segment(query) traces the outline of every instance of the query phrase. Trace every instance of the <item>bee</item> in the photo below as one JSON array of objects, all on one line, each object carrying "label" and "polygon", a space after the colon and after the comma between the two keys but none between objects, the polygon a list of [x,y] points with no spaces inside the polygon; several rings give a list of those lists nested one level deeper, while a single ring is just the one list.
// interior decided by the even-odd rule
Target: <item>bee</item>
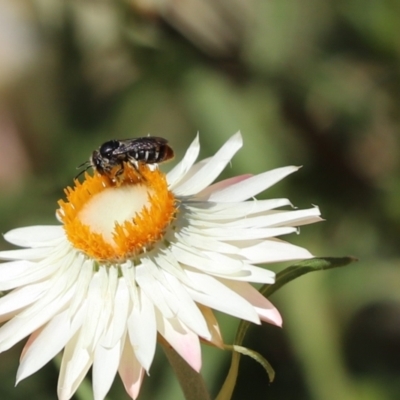
[{"label": "bee", "polygon": [[[158,164],[169,160],[174,157],[174,153],[167,140],[160,137],[149,136],[132,139],[111,140],[104,143],[96,150],[92,154],[89,160],[80,166],[87,166],[83,172],[91,167],[101,174],[106,175],[115,180],[124,172],[124,163],[129,163],[139,172],[139,164]],[[117,166],[118,168],[114,174],[113,171]]]}]

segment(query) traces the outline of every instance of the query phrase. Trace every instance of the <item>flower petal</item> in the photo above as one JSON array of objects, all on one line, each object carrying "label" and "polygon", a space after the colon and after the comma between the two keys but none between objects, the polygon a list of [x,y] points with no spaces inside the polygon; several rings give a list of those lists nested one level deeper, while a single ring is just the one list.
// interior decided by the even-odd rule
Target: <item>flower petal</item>
[{"label": "flower petal", "polygon": [[[230,274],[229,279],[236,281],[254,282],[255,283],[271,284],[275,283],[275,272],[266,269],[248,264],[243,267],[243,270],[237,274]],[[219,274],[213,274],[214,276],[219,277],[226,278],[226,276]]]},{"label": "flower petal", "polygon": [[49,282],[42,282],[36,284],[30,285],[16,289],[4,296],[0,298],[0,316],[17,310],[25,307],[31,304],[40,298],[49,286]]},{"label": "flower petal", "polygon": [[164,293],[162,292],[160,282],[150,273],[149,268],[153,264],[149,261],[146,265],[142,264],[136,267],[136,281],[141,289],[151,301],[160,311],[166,318],[174,316],[176,311],[175,309],[171,309],[169,305],[166,301]]},{"label": "flower petal", "polygon": [[[229,274],[234,273],[240,272],[243,268],[243,264],[240,260],[236,260],[232,258],[224,257],[225,263],[220,263],[208,257],[204,252],[196,251],[196,249],[185,246],[180,243],[176,243],[175,245],[170,248],[172,253],[180,263],[187,265],[207,273]],[[222,253],[219,257],[223,257]]]},{"label": "flower petal", "polygon": [[[200,336],[206,339],[211,339],[211,335],[209,331],[205,320],[201,312],[184,287],[178,279],[171,275],[167,273],[165,273],[167,279],[170,285],[170,287],[179,305],[176,315],[186,326]],[[167,288],[163,288],[164,292]]]},{"label": "flower petal", "polygon": [[305,259],[312,258],[313,256],[308,250],[302,247],[296,246],[286,242],[275,239],[275,240],[270,239],[242,249],[239,254],[246,258],[249,262],[258,264],[259,263],[267,263]]},{"label": "flower petal", "polygon": [[224,346],[224,344],[218,322],[214,314],[210,308],[199,304],[199,307],[204,316],[205,319],[207,323],[208,328],[211,334],[211,338],[207,340],[214,345],[222,349]]},{"label": "flower petal", "polygon": [[59,400],[69,400],[75,392],[87,373],[93,361],[93,354],[86,349],[81,347],[81,340],[80,335],[82,331],[80,329],[72,338],[65,347],[61,364],[57,390]]},{"label": "flower petal", "polygon": [[128,318],[130,302],[129,293],[125,280],[123,278],[119,278],[118,282],[118,286],[114,298],[114,303],[107,329],[101,343],[101,345],[107,348],[111,348],[116,346],[117,342],[121,340],[126,330],[126,322]]},{"label": "flower petal", "polygon": [[210,220],[214,221],[231,219],[236,220],[246,217],[253,214],[259,213],[286,206],[292,206],[291,202],[288,199],[282,198],[280,199],[258,200],[241,202],[219,203],[191,201],[184,205],[186,209],[191,212],[191,218],[203,220]]},{"label": "flower petal", "polygon": [[47,247],[60,239],[64,238],[65,234],[63,227],[60,225],[58,226],[33,226],[14,229],[6,233],[4,237],[7,241],[15,245],[22,247]]},{"label": "flower petal", "polygon": [[243,143],[240,131],[238,133],[232,136],[210,160],[196,173],[190,179],[179,185],[174,190],[175,194],[185,196],[194,195],[202,190],[216,179],[221,172],[231,160],[235,153],[241,148]]},{"label": "flower petal", "polygon": [[119,365],[121,350],[121,343],[119,340],[112,348],[106,348],[100,345],[95,348],[92,372],[92,381],[94,400],[103,400],[106,396],[111,387],[118,369]]},{"label": "flower petal", "polygon": [[144,369],[139,362],[135,356],[135,354],[129,340],[125,340],[125,343],[120,362],[119,370],[119,374],[124,385],[126,391],[134,400],[138,397],[144,375]]},{"label": "flower petal", "polygon": [[20,260],[31,261],[40,260],[48,257],[53,250],[53,248],[32,248],[13,250],[4,251],[0,251],[0,259],[7,260]]},{"label": "flower petal", "polygon": [[199,272],[188,270],[186,271],[188,275],[198,286],[198,290],[194,290],[190,288],[186,288],[195,301],[206,306],[233,316],[259,324],[260,322],[259,318],[252,305],[217,279]]},{"label": "flower petal", "polygon": [[255,308],[261,320],[278,326],[282,326],[282,319],[280,314],[277,309],[273,306],[271,302],[257,291],[254,287],[249,284],[245,282],[230,281],[223,278],[222,282],[227,286],[233,290],[252,304]]},{"label": "flower petal", "polygon": [[[203,235],[203,244],[209,238],[213,239],[214,238],[222,241],[245,241],[257,239],[265,239],[288,234],[297,232],[297,228],[293,227],[256,228],[247,228],[239,229],[239,227],[234,229],[231,227],[223,226],[225,227],[207,228],[199,228],[191,227],[181,232],[186,234],[187,239],[187,243],[191,243],[192,245],[197,247],[198,243],[200,248],[202,243],[201,241],[195,242],[197,235]],[[222,243],[218,251],[225,253],[238,254],[238,250],[231,244],[230,249],[226,243],[225,247]],[[215,240],[215,246],[220,243]],[[234,247],[236,251],[233,251]]]},{"label": "flower petal", "polygon": [[93,275],[87,295],[88,311],[82,327],[81,340],[82,340],[81,345],[84,348],[90,349],[91,352],[94,349],[105,330],[110,313],[112,304],[108,299],[108,288],[110,281],[105,267],[103,266]]},{"label": "flower petal", "polygon": [[213,184],[207,187],[195,195],[196,200],[197,199],[207,199],[211,194],[215,192],[219,192],[233,185],[243,181],[253,176],[253,175],[249,174],[245,174],[243,175],[237,176],[220,181]]},{"label": "flower petal", "polygon": [[56,285],[50,289],[48,294],[32,305],[28,307],[19,314],[17,318],[14,318],[3,325],[0,329],[0,352],[7,350],[19,341],[41,327],[50,320],[70,301],[73,293],[72,289],[69,290],[56,296],[55,293],[60,290],[59,285]]},{"label": "flower petal", "polygon": [[186,174],[188,170],[192,167],[198,156],[200,150],[199,137],[198,133],[195,138],[189,147],[184,157],[167,175],[167,180],[169,184],[170,189],[174,189],[174,188]]},{"label": "flower petal", "polygon": [[201,351],[199,337],[189,329],[177,318],[167,319],[157,312],[156,315],[158,331],[176,351],[195,371],[199,372],[201,368]]},{"label": "flower petal", "polygon": [[35,263],[27,261],[18,261],[0,264],[0,272],[4,278],[0,283],[0,290],[7,290],[37,282],[44,281],[46,278],[49,279],[57,273],[66,268],[74,270],[74,266],[77,257],[75,252],[69,252],[63,253],[60,248],[59,254],[55,253],[43,260]]},{"label": "flower petal", "polygon": [[154,357],[156,345],[157,333],[155,314],[154,306],[152,303],[142,290],[138,290],[139,298],[137,302],[135,302],[130,316],[127,322],[130,343],[133,349],[135,349],[135,354],[137,359],[147,372],[149,370]]},{"label": "flower petal", "polygon": [[25,346],[18,370],[17,375],[17,383],[34,373],[41,368],[61,351],[68,341],[78,330],[82,323],[85,311],[83,306],[71,321],[68,309],[55,316],[49,323],[45,325],[34,339],[35,340],[29,342],[29,347]]},{"label": "flower petal", "polygon": [[219,240],[212,235],[202,235],[202,229],[189,229],[184,229],[175,236],[178,242],[183,243],[190,247],[194,247],[200,249],[228,254],[238,254],[238,249],[237,247]]},{"label": "flower petal", "polygon": [[289,166],[268,171],[239,182],[228,187],[212,193],[206,198],[208,201],[215,202],[238,202],[247,200],[264,191],[278,182],[288,175],[298,170],[300,167]]}]

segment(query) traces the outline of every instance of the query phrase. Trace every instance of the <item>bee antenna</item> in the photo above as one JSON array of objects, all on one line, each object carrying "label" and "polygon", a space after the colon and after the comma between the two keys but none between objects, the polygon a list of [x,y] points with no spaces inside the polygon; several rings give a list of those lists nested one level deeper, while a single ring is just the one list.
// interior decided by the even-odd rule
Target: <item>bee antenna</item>
[{"label": "bee antenna", "polygon": [[[75,168],[78,169],[79,169],[91,163],[90,162],[88,159],[87,161],[86,161]],[[83,172],[87,170],[88,167],[87,167]]]},{"label": "bee antenna", "polygon": [[86,162],[82,164],[78,167],[77,168],[77,169],[82,167],[85,166],[87,167],[83,169],[83,170],[79,172],[79,174],[75,176],[74,180],[78,179],[78,177],[82,175],[85,172],[91,167],[91,163],[88,161],[86,161]]}]

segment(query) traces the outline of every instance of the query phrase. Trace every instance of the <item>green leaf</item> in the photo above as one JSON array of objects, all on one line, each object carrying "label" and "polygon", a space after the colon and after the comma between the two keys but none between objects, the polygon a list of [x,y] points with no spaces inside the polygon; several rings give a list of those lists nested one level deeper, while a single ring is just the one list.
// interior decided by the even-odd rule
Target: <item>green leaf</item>
[{"label": "green leaf", "polygon": [[252,358],[258,362],[265,370],[269,378],[269,381],[272,383],[275,377],[275,372],[270,363],[259,353],[255,351],[242,346],[234,345],[232,346],[225,346],[226,349],[234,351],[240,354],[248,356]]},{"label": "green leaf", "polygon": [[292,266],[288,267],[276,275],[275,283],[271,285],[264,285],[259,291],[266,297],[268,297],[285,285],[295,279],[310,272],[332,269],[335,268],[345,266],[353,262],[358,261],[356,258],[349,256],[345,257],[323,257],[310,259],[301,261]]},{"label": "green leaf", "polygon": [[[266,297],[270,296],[286,284],[297,278],[310,272],[325,270],[345,266],[358,260],[353,257],[342,257],[338,258],[332,257],[321,257],[300,261],[277,274],[275,283],[263,285],[259,292]],[[246,333],[251,323],[247,321],[242,321],[239,325],[234,343],[232,347],[235,351],[232,355],[231,364],[228,374],[216,400],[230,400],[236,383],[240,359],[240,353],[245,354],[235,349],[242,348],[241,345],[244,339]],[[271,381],[273,380],[274,374],[273,369],[267,361],[263,359],[266,364],[262,364],[266,370]],[[257,353],[246,349],[248,355]],[[260,358],[258,358],[259,363]]]}]

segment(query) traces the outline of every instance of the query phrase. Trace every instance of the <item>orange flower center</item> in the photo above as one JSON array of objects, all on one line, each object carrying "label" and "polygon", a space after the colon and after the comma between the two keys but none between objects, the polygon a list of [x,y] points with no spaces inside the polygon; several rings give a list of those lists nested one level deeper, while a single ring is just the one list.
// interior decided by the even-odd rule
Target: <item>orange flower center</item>
[{"label": "orange flower center", "polygon": [[76,179],[74,188],[68,187],[65,190],[67,201],[60,200],[58,214],[64,224],[67,237],[74,247],[81,250],[89,256],[100,261],[119,262],[135,256],[149,249],[164,236],[166,229],[175,218],[177,212],[176,201],[173,194],[169,191],[165,175],[157,169],[153,171],[146,165],[139,165],[139,171],[126,162],[122,178],[116,183],[106,176],[95,173],[93,177],[85,173],[85,180],[81,183]]}]

